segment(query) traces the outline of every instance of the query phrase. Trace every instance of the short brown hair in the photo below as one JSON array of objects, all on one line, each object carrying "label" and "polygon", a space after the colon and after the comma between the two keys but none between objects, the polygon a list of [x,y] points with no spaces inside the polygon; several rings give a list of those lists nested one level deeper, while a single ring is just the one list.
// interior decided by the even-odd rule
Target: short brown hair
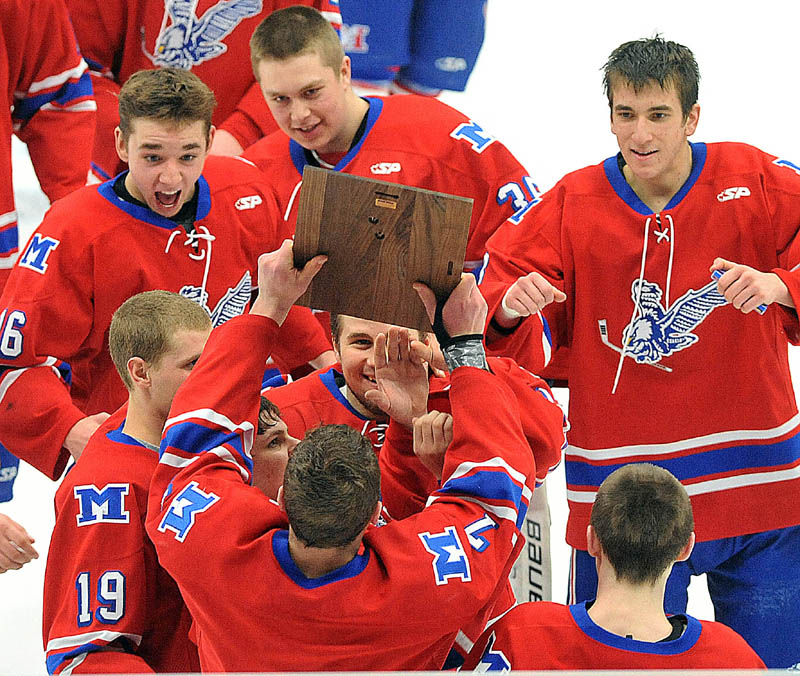
[{"label": "short brown hair", "polygon": [[685,489],[675,477],[665,469],[648,463],[633,463],[617,469],[602,482],[592,509],[590,520],[604,553],[615,570],[617,578],[636,584],[656,582],[666,569],[676,561],[679,554],[689,541],[694,525],[691,502]]},{"label": "short brown hair", "polygon": [[311,431],[295,448],[287,464],[283,483],[285,507],[292,530],[304,545],[323,548],[343,547],[353,542],[368,524],[380,497],[380,470],[371,442],[354,429],[346,425],[324,425]]},{"label": "short brown hair", "polygon": [[650,84],[656,83],[663,89],[672,86],[680,101],[684,119],[688,116],[698,99],[699,81],[700,77],[698,65],[692,52],[689,48],[656,35],[655,37],[626,42],[615,49],[604,66],[604,89],[610,105],[613,109],[612,88],[617,83],[629,84],[637,93]]},{"label": "short brown hair", "polygon": [[109,330],[109,351],[116,368],[127,389],[130,390],[134,387],[127,370],[127,363],[133,357],[138,357],[152,365],[157,365],[162,356],[171,349],[173,335],[180,330],[211,330],[211,320],[205,309],[193,301],[176,293],[162,290],[154,290],[136,294],[124,302],[114,313]]},{"label": "short brown hair", "polygon": [[323,64],[332,68],[338,74],[345,54],[338,36],[328,21],[315,9],[304,6],[292,6],[272,13],[261,22],[253,34],[250,41],[252,67],[258,81],[258,64],[263,60],[272,60],[281,61],[310,52],[318,53]]},{"label": "short brown hair", "polygon": [[262,435],[266,433],[268,429],[275,426],[280,420],[280,411],[277,405],[262,395],[260,399],[260,404],[257,422],[257,435]]},{"label": "short brown hair", "polygon": [[213,112],[216,105],[216,99],[210,89],[194,73],[178,68],[169,67],[159,69],[139,71],[130,76],[120,90],[119,99],[119,127],[126,142],[132,130],[134,121],[138,119],[147,119],[173,123],[180,126],[199,121],[203,122],[207,141],[209,136]]}]

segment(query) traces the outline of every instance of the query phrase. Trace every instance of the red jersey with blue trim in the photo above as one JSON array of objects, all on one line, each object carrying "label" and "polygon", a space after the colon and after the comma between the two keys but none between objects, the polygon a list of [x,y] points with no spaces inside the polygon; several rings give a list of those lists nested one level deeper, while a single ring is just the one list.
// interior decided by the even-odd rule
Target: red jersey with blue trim
[{"label": "red jersey with blue trim", "polygon": [[87,66],[78,51],[64,0],[4,0],[0,5],[0,90],[5,95],[5,110],[0,116],[0,290],[18,254],[17,214],[13,197],[11,147],[11,137],[14,133],[26,144],[42,189],[52,202],[85,185],[88,176],[96,113],[96,108]]},{"label": "red jersey with blue trim", "polygon": [[302,378],[284,385],[263,390],[262,394],[280,408],[281,418],[287,426],[290,435],[299,439],[303,438],[307,432],[323,424],[344,424],[354,428],[370,440],[377,455],[383,444],[388,421],[368,418],[356,410],[349,402],[336,381],[344,382],[339,365],[326,369],[318,370]]},{"label": "red jersey with blue trim", "polygon": [[[466,251],[465,270],[475,270],[481,265],[487,238],[507,219],[517,221],[528,208],[539,199],[538,190],[525,169],[499,140],[461,113],[438,100],[409,94],[382,99],[368,98],[369,107],[364,135],[332,169],[338,171],[470,198],[474,201]],[[304,168],[308,162],[303,148],[279,130],[250,148],[243,154],[263,170],[274,188],[276,198],[284,217],[293,231],[297,220],[297,198]]]},{"label": "red jersey with blue trim", "polygon": [[[778,274],[788,287],[796,306],[800,306],[800,167],[747,145],[730,143],[691,144],[694,166],[685,184],[660,213],[654,215],[626,183],[617,157],[565,176],[518,225],[507,223],[492,239],[484,282],[490,290],[506,287],[519,276],[536,269],[567,293],[566,303],[547,306],[554,342],[571,347],[569,430],[566,454],[567,494],[570,506],[567,540],[583,550],[591,506],[600,483],[621,464],[646,461],[661,465],[682,481],[692,500],[698,540],[703,541],[781,528],[800,523],[800,422],[789,371],[787,337],[796,344],[800,335],[797,312],[777,305],[745,315],[725,302],[708,271],[716,256]],[[499,303],[501,293],[490,294],[490,305]]]},{"label": "red jersey with blue trim", "polygon": [[120,86],[136,71],[171,66],[193,71],[214,93],[217,101],[212,123],[231,133],[244,148],[277,128],[255,80],[251,65],[249,41],[258,24],[273,11],[297,4],[315,7],[338,30],[342,22],[337,0],[114,0],[67,0],[78,41],[91,68],[98,99],[98,140],[95,150],[95,169],[99,177],[108,178],[114,175],[119,164],[113,145],[113,129],[119,122],[117,98]]},{"label": "red jersey with blue trim", "polygon": [[[194,235],[188,235],[184,228],[146,208],[118,198],[111,182],[81,189],[51,207],[14,268],[0,302],[0,444],[53,478],[60,475],[69,456],[62,444],[68,432],[80,418],[102,411],[114,411],[128,398],[107,350],[107,334],[113,313],[128,297],[146,290],[163,289],[179,293],[205,306],[216,326],[247,309],[255,283],[258,255],[277,248],[284,237],[274,203],[259,171],[239,158],[209,157],[196,187],[199,193]],[[328,342],[318,323],[304,307],[296,309],[299,321],[288,320],[282,353],[306,362],[327,349]]]},{"label": "red jersey with blue trim", "polygon": [[[250,452],[259,406],[260,369],[275,337],[277,325],[262,316],[240,316],[212,333],[201,358],[173,402],[161,447],[161,459],[151,484],[147,527],[161,562],[176,580],[196,624],[201,665],[206,671],[367,670],[437,669],[442,665],[460,626],[491,602],[522,543],[518,529],[531,493],[532,459],[521,428],[517,399],[500,378],[482,370],[464,367],[452,373],[451,402],[456,423],[454,439],[446,454],[442,485],[419,515],[366,531],[361,549],[349,563],[319,578],[309,579],[297,568],[289,551],[285,514],[258,490],[248,485],[252,470]],[[219,590],[225,587],[226,603],[219,604]]]},{"label": "red jersey with blue trim", "polygon": [[659,642],[647,642],[621,636],[606,631],[592,621],[583,603],[569,606],[548,602],[534,602],[518,605],[486,630],[465,662],[464,670],[487,671],[532,670],[725,669],[766,669],[764,663],[739,634],[721,623],[700,621],[686,614],[686,626],[680,638]]},{"label": "red jersey with blue trim", "polygon": [[149,482],[158,461],[158,450],[122,432],[124,418],[110,430],[105,424],[91,439],[78,462],[68,472],[55,495],[56,519],[49,550],[44,587],[43,629],[48,673],[98,673],[191,672],[200,671],[196,646],[189,639],[191,619],[174,581],[157,562],[156,552],[144,529]]}]

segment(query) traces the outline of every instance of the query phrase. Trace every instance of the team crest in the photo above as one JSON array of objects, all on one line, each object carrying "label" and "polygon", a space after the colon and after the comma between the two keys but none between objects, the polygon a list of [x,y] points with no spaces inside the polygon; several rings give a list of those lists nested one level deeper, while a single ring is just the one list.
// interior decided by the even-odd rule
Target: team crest
[{"label": "team crest", "polygon": [[262,0],[221,0],[205,12],[198,18],[195,12],[198,0],[165,0],[165,13],[160,31],[155,42],[153,53],[149,54],[143,46],[143,50],[155,66],[169,66],[189,70],[194,66],[217,57],[226,52],[229,47],[221,41],[228,36],[243,19],[257,15],[262,9]]},{"label": "team crest", "polygon": [[[709,315],[717,307],[727,304],[726,299],[717,291],[717,281],[712,281],[696,291],[691,289],[678,299],[667,309],[661,303],[663,292],[657,284],[637,279],[632,284],[631,293],[634,303],[638,302],[638,310],[623,332],[624,355],[632,357],[637,363],[656,365],[660,360],[692,345],[698,341],[698,336],[693,332]],[[619,352],[623,350],[608,342],[605,320],[600,320],[600,332],[604,343]]]},{"label": "team crest", "polygon": [[200,287],[187,285],[180,289],[179,294],[201,305],[210,315],[213,327],[217,327],[232,318],[243,314],[251,297],[251,279],[249,271],[246,271],[238,283],[233,287],[229,289],[216,305],[213,311],[208,307],[208,292]]}]

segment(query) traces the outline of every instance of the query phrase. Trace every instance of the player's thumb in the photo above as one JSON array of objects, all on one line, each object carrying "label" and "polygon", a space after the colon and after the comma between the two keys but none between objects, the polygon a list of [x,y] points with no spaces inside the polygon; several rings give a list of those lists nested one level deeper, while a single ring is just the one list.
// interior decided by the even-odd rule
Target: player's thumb
[{"label": "player's thumb", "polygon": [[425,308],[430,321],[432,324],[434,322],[436,307],[436,300],[435,295],[431,289],[426,285],[420,282],[416,282],[412,285],[420,298]]},{"label": "player's thumb", "polygon": [[719,270],[723,271],[729,269],[733,267],[734,263],[725,259],[721,257],[716,257],[713,262],[708,271]]}]

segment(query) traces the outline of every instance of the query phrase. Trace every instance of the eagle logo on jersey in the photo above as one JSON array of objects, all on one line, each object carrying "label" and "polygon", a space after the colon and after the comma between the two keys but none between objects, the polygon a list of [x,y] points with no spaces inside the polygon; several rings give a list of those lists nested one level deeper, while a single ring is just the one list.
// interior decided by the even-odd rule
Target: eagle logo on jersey
[{"label": "eagle logo on jersey", "polygon": [[246,271],[238,283],[233,287],[229,289],[216,305],[213,311],[208,308],[208,292],[201,287],[186,285],[180,289],[179,294],[201,305],[210,315],[213,327],[217,327],[234,317],[243,314],[251,297],[251,279],[249,271]]},{"label": "eagle logo on jersey", "polygon": [[[143,50],[155,66],[170,66],[189,70],[193,67],[227,52],[228,47],[221,41],[229,35],[243,19],[257,15],[262,9],[262,0],[220,0],[198,18],[196,12],[198,0],[166,0],[162,27],[156,39],[153,54],[148,53],[143,45]],[[168,19],[172,22],[167,26]]]},{"label": "eagle logo on jersey", "polygon": [[703,322],[716,307],[727,304],[727,300],[717,291],[717,281],[710,282],[697,291],[691,289],[678,299],[666,310],[661,303],[663,292],[657,284],[637,279],[632,284],[631,294],[635,304],[639,298],[638,311],[631,322],[623,330],[623,343],[626,355],[630,355],[639,363],[654,364],[678,351],[685,349],[697,342],[698,338],[692,331]]}]

